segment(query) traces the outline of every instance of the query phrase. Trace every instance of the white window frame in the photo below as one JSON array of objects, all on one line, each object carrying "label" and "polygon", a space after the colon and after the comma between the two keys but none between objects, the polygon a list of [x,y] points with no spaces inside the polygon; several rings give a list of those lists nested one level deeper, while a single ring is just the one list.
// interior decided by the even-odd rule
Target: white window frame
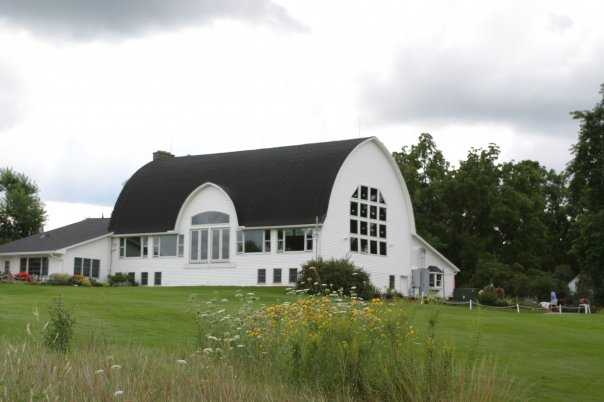
[{"label": "white window frame", "polygon": [[[197,253],[198,259],[194,260],[191,258],[192,254],[192,248],[189,252],[189,262],[192,264],[199,264],[222,263],[229,262],[231,253],[230,245],[231,239],[231,229],[229,226],[219,225],[200,225],[199,227],[195,227],[190,230],[190,235],[192,239],[193,232],[198,232],[197,239]],[[201,231],[207,230],[208,235],[207,248],[207,259],[203,260],[201,258]],[[219,259],[213,259],[212,256],[213,234],[216,230],[220,233],[218,238],[219,244],[218,243]],[[228,258],[223,258],[223,233],[225,230],[229,232]]]},{"label": "white window frame", "polygon": [[[148,248],[148,244],[149,236],[124,236],[119,238],[119,259],[133,259],[144,258],[149,256]],[[126,256],[126,248],[125,246],[127,238],[139,238],[141,243],[140,252],[140,256],[129,256],[131,257]]]},{"label": "white window frame", "polygon": [[[348,248],[351,253],[381,257],[388,257],[388,240],[389,230],[387,204],[380,189],[376,187],[364,184],[361,184],[356,186],[351,195],[348,206],[348,231],[349,235]],[[350,232],[351,220],[356,221],[357,233]],[[361,199],[361,187],[367,187],[367,195],[366,199]],[[351,214],[351,203],[356,203],[356,207],[357,215]],[[356,238],[357,250],[353,251],[351,246],[352,242],[351,238]],[[371,241],[375,241],[377,245],[375,254],[371,252]],[[384,208],[386,220],[380,220],[380,208]],[[361,230],[362,222],[365,222],[367,226],[366,234],[361,234]],[[376,231],[375,236],[371,236],[371,225],[376,224]],[[385,229],[385,237],[380,237],[380,227],[382,224]],[[362,240],[367,242],[367,252],[363,251],[361,244]],[[371,200],[372,189],[378,193],[375,201]],[[364,204],[366,207],[366,216],[362,218],[361,213]],[[376,211],[376,217],[371,219],[371,212],[372,206]],[[382,243],[385,248],[386,254],[381,254],[380,252]]]},{"label": "white window frame", "polygon": [[[178,258],[183,257],[184,253],[184,235],[180,234],[172,233],[166,233],[168,234],[156,235],[152,237],[153,248],[153,252],[152,257],[155,258]],[[161,239],[165,236],[176,236],[176,255],[161,255]]]},{"label": "white window frame", "polygon": [[443,286],[444,280],[443,273],[431,272],[429,277],[429,287],[432,289],[441,289]]},{"label": "white window frame", "polygon": [[[316,246],[315,244],[315,230],[312,228],[284,228],[277,231],[278,244],[277,253],[293,253],[312,252]],[[304,250],[299,250],[285,251],[287,238],[285,234],[287,230],[297,230],[295,229],[304,230]],[[307,248],[310,240],[311,248]]]},{"label": "white window frame", "polygon": [[[237,231],[237,237],[236,241],[237,245],[237,254],[270,254],[272,247],[272,243],[271,239],[272,231],[271,229],[241,229]],[[262,250],[250,252],[245,250],[245,243],[246,245],[245,236],[245,232],[250,231],[255,231],[259,230],[263,232],[262,245]]]}]

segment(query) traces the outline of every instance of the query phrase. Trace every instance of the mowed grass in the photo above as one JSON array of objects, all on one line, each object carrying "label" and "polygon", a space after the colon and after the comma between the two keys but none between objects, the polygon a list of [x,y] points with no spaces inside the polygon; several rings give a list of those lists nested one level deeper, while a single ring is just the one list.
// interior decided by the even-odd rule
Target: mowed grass
[{"label": "mowed grass", "polygon": [[[426,329],[431,318],[437,316],[437,334],[449,341],[460,354],[476,353],[494,358],[503,374],[517,378],[523,386],[528,386],[530,396],[537,401],[604,401],[604,315],[552,314],[522,313],[474,310],[458,307],[401,303],[401,307],[408,310],[412,320],[420,331]],[[169,350],[193,349],[195,344],[195,329],[190,300],[193,294],[198,300],[227,299],[226,307],[238,307],[234,297],[237,288],[215,287],[144,288],[88,288],[12,285],[0,285],[0,340],[16,341],[26,337],[26,325],[34,320],[33,311],[37,309],[44,321],[48,302],[55,296],[61,295],[76,317],[76,342],[80,344],[102,339],[111,344],[132,345]],[[291,299],[283,288],[246,288],[244,292],[254,292],[258,297],[257,305],[278,303]]]}]

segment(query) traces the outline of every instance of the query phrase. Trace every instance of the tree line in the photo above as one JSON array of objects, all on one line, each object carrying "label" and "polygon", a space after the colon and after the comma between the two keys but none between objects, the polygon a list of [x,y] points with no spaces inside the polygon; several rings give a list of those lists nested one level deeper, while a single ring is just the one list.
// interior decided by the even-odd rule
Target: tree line
[{"label": "tree line", "polygon": [[571,147],[571,159],[564,170],[558,172],[532,160],[504,161],[500,159],[501,149],[495,144],[469,150],[465,159],[456,166],[447,161],[431,135],[426,133],[420,135],[416,144],[404,147],[393,155],[405,180],[413,203],[417,230],[419,234],[450,258],[461,270],[457,278],[457,287],[481,287],[492,285],[503,288],[510,295],[546,298],[551,290],[557,290],[563,297],[568,296],[568,282],[580,273],[580,294],[604,302],[604,84],[600,91],[602,98],[591,110],[571,112],[572,117],[580,123],[577,143]]}]

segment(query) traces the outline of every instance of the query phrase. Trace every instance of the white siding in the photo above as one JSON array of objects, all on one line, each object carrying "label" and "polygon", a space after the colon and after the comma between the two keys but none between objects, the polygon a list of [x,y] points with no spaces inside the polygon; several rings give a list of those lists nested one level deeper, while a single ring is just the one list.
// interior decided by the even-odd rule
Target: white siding
[{"label": "white siding", "polygon": [[[266,286],[288,286],[289,268],[299,268],[305,262],[314,257],[314,252],[303,252],[277,253],[276,249],[277,245],[276,230],[272,230],[272,245],[270,253],[247,254],[243,255],[236,254],[236,234],[238,227],[238,221],[235,208],[230,198],[223,190],[213,185],[206,185],[193,192],[185,202],[180,212],[175,226],[178,233],[185,235],[184,257],[152,257],[152,242],[149,238],[149,256],[142,258],[119,258],[119,238],[114,238],[112,252],[112,262],[113,272],[134,272],[136,280],[140,282],[141,272],[149,272],[149,285],[153,286],[153,278],[154,272],[162,272],[162,285],[173,286],[208,285],[245,286],[257,286],[257,270],[261,268],[266,269]],[[192,216],[205,211],[220,211],[230,215],[230,257],[229,262],[204,264],[189,263],[191,219]],[[282,268],[282,283],[276,285],[272,281],[274,268]]]},{"label": "white siding", "polygon": [[[416,263],[414,263],[414,268],[425,268],[429,266],[435,266],[444,271],[444,297],[448,298],[452,297],[455,286],[455,281],[456,269],[452,264],[427,247],[417,238],[413,237],[412,241],[414,253],[416,257]],[[425,250],[425,265],[421,267],[419,257],[421,254],[421,250]]]},{"label": "white siding", "polygon": [[[406,190],[401,184],[398,172],[393,169],[389,156],[375,141],[369,141],[358,146],[347,158],[337,176],[333,187],[327,215],[324,224],[321,239],[321,253],[326,258],[349,258],[368,272],[374,285],[383,290],[388,287],[389,275],[395,275],[395,289],[401,290],[401,276],[410,276],[410,260],[411,234],[414,229],[414,224],[410,215],[409,200]],[[357,253],[350,253],[349,210],[352,193],[359,184],[377,188],[382,192],[387,208],[387,256],[366,255]]]},{"label": "white siding", "polygon": [[96,259],[100,260],[100,264],[99,281],[106,281],[109,273],[110,265],[110,249],[111,241],[110,237],[106,237],[85,244],[73,247],[67,249],[61,260],[59,271],[65,273],[72,275],[74,274],[74,258],[78,257],[85,258]]}]

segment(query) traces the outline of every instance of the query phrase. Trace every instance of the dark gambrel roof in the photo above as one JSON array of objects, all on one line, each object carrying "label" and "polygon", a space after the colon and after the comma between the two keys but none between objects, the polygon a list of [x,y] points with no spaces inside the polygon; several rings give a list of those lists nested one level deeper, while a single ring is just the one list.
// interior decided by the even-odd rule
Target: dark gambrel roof
[{"label": "dark gambrel roof", "polygon": [[112,215],[110,229],[117,234],[162,232],[174,229],[179,210],[190,193],[206,182],[214,183],[226,191],[234,203],[240,226],[275,226],[314,223],[317,218],[322,223],[326,214],[331,190],[336,176],[344,160],[353,149],[367,138],[216,154],[178,157],[153,161],[142,167],[128,180],[118,198]]},{"label": "dark gambrel roof", "polygon": [[55,251],[92,239],[102,236],[109,233],[108,228],[110,219],[96,218],[89,218],[82,221],[59,228],[24,238],[8,243],[0,245],[0,253],[21,253],[47,251]]}]

